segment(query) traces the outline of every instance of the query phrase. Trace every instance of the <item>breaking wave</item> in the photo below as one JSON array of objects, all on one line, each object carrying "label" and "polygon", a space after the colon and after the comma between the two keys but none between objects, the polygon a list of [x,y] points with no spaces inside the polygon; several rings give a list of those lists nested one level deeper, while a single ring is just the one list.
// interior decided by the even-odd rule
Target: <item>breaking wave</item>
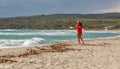
[{"label": "breaking wave", "polygon": [[0,42],[0,47],[13,47],[16,46],[14,47],[21,46],[34,46],[39,45],[46,40],[42,38],[33,37],[35,38],[27,39],[1,39]]}]

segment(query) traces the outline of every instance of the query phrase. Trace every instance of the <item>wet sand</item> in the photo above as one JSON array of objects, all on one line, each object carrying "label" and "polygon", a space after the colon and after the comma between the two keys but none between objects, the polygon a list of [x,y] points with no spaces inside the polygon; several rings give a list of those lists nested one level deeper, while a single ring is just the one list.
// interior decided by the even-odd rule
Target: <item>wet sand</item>
[{"label": "wet sand", "polygon": [[95,39],[85,40],[85,44],[84,44],[80,46],[79,47],[76,40],[67,41],[63,41],[50,44],[45,44],[41,46],[37,46],[27,47],[16,48],[0,49],[0,69],[120,69],[120,36],[116,37],[112,37],[104,38]]}]

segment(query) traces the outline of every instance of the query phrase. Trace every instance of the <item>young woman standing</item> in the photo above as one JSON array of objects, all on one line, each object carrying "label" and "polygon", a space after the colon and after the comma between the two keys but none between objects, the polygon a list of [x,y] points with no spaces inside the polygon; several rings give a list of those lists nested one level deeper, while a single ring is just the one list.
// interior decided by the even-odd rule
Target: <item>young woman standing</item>
[{"label": "young woman standing", "polygon": [[75,23],[75,28],[77,32],[78,42],[79,46],[81,43],[81,41],[83,45],[84,43],[84,42],[82,38],[82,33],[84,29],[84,28],[80,21],[77,21],[76,25]]}]

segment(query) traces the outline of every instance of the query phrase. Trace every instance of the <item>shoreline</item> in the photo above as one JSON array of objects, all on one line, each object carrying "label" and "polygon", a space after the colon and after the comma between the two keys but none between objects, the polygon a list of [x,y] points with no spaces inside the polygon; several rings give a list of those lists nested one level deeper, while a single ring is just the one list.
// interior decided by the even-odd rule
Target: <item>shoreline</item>
[{"label": "shoreline", "polygon": [[[70,40],[62,40],[54,42],[50,42],[48,43],[38,45],[36,45],[41,47],[42,46],[50,45],[58,42],[59,44],[59,42],[70,41],[76,41],[72,39]],[[31,47],[35,47],[33,46],[16,46],[8,47],[4,46],[6,47],[0,47],[0,49],[10,49],[14,48],[12,49],[17,48],[22,48]],[[114,37],[112,38],[120,37],[120,35],[116,35],[118,36],[114,36],[110,37],[112,36],[104,37],[92,38],[84,38],[84,40],[90,40],[99,39],[110,38]],[[95,32],[95,31],[94,30],[94,32]],[[97,31],[96,30],[96,32],[97,32]],[[111,32],[111,31],[110,30],[110,32]],[[115,32],[116,32],[116,31],[115,30]],[[77,38],[76,37],[76,39],[77,39]]]}]

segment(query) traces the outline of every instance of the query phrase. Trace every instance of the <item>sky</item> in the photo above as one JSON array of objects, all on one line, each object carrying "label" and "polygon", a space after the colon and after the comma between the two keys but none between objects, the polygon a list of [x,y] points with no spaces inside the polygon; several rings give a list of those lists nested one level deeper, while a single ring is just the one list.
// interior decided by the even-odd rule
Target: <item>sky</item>
[{"label": "sky", "polygon": [[0,17],[7,17],[22,16],[40,15],[43,14],[89,14],[93,13],[91,14],[98,13],[107,13],[116,12],[120,12],[120,0],[0,0]]}]

